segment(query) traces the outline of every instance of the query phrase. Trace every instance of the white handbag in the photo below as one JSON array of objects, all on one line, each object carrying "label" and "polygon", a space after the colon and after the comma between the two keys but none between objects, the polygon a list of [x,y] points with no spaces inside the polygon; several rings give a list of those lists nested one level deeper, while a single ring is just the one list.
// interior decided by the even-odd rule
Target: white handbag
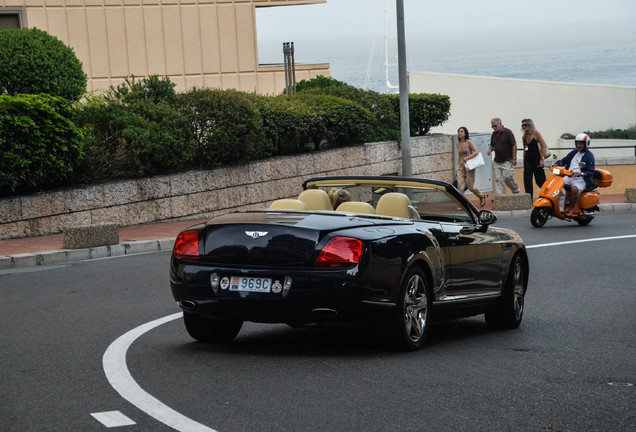
[{"label": "white handbag", "polygon": [[484,166],[485,162],[481,152],[479,152],[472,158],[468,159],[465,163],[465,167],[469,170],[473,170],[478,167]]}]

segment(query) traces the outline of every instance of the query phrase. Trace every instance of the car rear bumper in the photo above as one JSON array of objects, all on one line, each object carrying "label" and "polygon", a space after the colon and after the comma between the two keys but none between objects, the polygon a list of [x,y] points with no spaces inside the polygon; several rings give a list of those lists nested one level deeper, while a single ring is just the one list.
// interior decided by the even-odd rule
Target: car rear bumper
[{"label": "car rear bumper", "polygon": [[[317,322],[328,322],[353,323],[365,321],[377,306],[365,302],[365,292],[358,268],[346,269],[248,269],[224,268],[178,262],[173,262],[171,270],[171,286],[173,297],[185,312],[202,314],[210,318],[298,325]],[[213,289],[210,279],[215,272],[219,278],[235,276],[269,278],[282,284],[289,282],[289,289],[276,293],[237,292],[219,288]]]}]

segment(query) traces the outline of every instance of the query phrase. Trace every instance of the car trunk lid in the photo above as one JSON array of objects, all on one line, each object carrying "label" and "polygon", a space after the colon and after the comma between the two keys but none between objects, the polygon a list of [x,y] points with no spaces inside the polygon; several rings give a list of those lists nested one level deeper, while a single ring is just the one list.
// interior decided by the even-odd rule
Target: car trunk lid
[{"label": "car trunk lid", "polygon": [[396,222],[385,219],[361,217],[332,212],[322,213],[289,212],[277,211],[254,211],[256,212],[234,213],[215,218],[208,222],[204,228],[203,257],[206,261],[226,265],[285,266],[313,267],[318,252],[317,247],[323,238],[331,232],[353,228],[382,225]]}]

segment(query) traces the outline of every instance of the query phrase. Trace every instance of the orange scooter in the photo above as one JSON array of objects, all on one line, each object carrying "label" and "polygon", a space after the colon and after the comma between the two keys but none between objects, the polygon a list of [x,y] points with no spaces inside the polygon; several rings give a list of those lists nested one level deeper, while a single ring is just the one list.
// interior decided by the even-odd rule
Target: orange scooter
[{"label": "orange scooter", "polygon": [[543,185],[538,198],[533,204],[533,208],[530,218],[531,223],[534,227],[539,228],[543,226],[552,217],[570,221],[574,220],[580,225],[584,226],[589,224],[594,217],[594,213],[599,210],[598,205],[600,201],[600,197],[598,189],[602,187],[608,187],[612,184],[613,178],[612,174],[608,171],[600,169],[595,170],[593,178],[598,186],[592,190],[587,189],[579,194],[579,199],[572,209],[573,215],[570,217],[566,217],[559,204],[559,199],[563,191],[565,181],[564,177],[571,176],[573,172],[559,166],[553,166],[551,169],[552,174]]}]

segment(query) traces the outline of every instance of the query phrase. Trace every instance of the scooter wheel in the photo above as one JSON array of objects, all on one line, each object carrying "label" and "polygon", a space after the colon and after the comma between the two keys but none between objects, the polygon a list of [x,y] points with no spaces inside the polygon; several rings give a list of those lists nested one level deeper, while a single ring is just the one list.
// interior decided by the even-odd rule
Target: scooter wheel
[{"label": "scooter wheel", "polygon": [[592,221],[593,217],[591,216],[589,217],[581,217],[576,219],[576,222],[581,226],[586,226]]},{"label": "scooter wheel", "polygon": [[546,207],[534,207],[531,213],[530,219],[531,223],[535,228],[539,228],[545,225],[545,224],[549,218],[549,209]]}]

